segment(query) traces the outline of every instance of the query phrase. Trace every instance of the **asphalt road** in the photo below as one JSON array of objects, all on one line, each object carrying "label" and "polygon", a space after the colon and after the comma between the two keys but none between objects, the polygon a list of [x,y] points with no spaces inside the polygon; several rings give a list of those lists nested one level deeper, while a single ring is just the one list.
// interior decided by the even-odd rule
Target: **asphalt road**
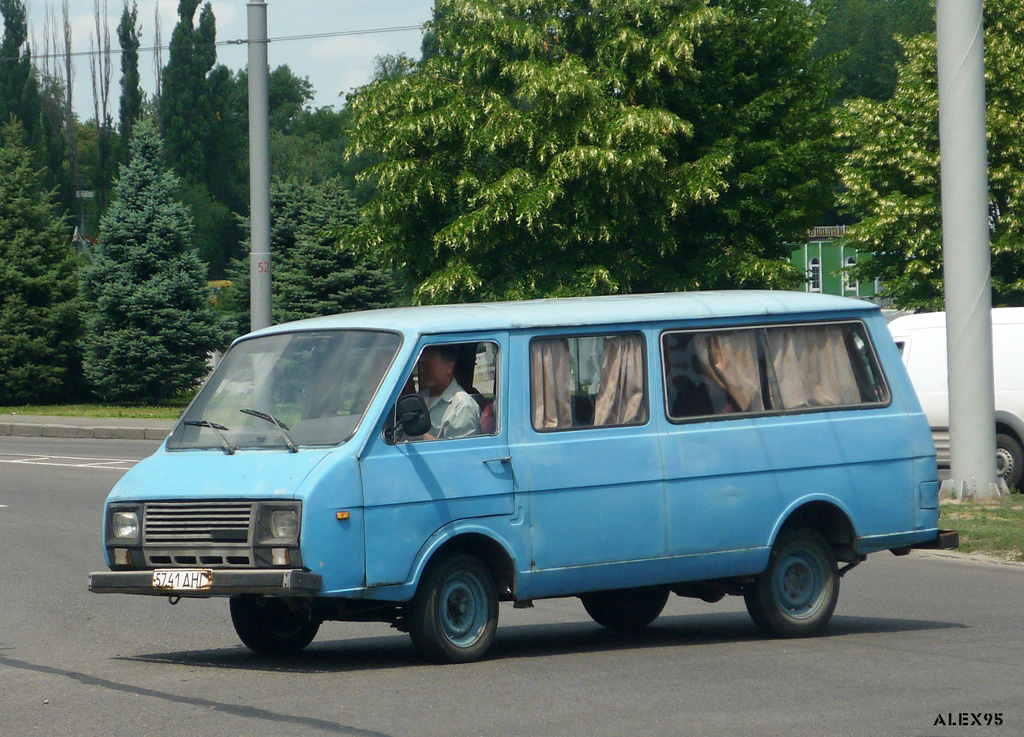
[{"label": "asphalt road", "polygon": [[[542,601],[529,611],[503,606],[496,644],[487,660],[466,666],[431,666],[420,663],[407,637],[378,624],[325,624],[313,646],[299,658],[259,661],[237,642],[223,600],[184,601],[172,608],[165,599],[89,594],[87,572],[103,568],[100,529],[103,497],[129,465],[152,450],[155,442],[1,438],[0,444],[0,733],[3,737],[79,735],[319,735],[666,735],[1022,735],[1024,726],[1024,568],[915,554],[902,559],[879,553],[843,579],[839,608],[825,636],[797,641],[763,639],[735,598],[713,605],[672,597],[664,615],[642,636],[623,641],[591,623],[577,600]],[[936,720],[993,721],[998,713],[1002,726],[940,726]]]}]

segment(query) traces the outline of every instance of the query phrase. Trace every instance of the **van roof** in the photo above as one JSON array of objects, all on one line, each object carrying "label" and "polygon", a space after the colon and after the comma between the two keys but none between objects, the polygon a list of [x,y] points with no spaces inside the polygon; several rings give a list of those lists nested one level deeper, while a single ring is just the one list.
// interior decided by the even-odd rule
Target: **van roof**
[{"label": "van roof", "polygon": [[523,301],[392,308],[332,315],[276,325],[258,331],[252,335],[291,331],[348,328],[383,329],[412,333],[460,332],[558,326],[598,325],[631,322],[788,314],[827,313],[865,313],[879,310],[876,306],[863,300],[802,292],[738,290],[732,291],[675,293],[544,299]]},{"label": "van roof", "polygon": [[[890,331],[895,335],[918,330],[926,330],[945,327],[946,321],[946,312],[939,312],[921,313],[902,316],[889,323]],[[1024,307],[992,308],[992,324],[1024,324]]]}]

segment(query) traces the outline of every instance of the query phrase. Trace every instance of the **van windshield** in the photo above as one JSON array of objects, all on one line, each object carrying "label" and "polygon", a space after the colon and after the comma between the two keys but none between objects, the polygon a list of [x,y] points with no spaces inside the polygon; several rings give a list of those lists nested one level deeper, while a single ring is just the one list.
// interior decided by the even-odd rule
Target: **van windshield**
[{"label": "van windshield", "polygon": [[244,340],[232,347],[167,440],[169,449],[221,449],[231,453],[236,448],[285,448],[336,445],[352,437],[402,342],[399,334],[360,330],[334,330],[326,331],[283,333]]}]

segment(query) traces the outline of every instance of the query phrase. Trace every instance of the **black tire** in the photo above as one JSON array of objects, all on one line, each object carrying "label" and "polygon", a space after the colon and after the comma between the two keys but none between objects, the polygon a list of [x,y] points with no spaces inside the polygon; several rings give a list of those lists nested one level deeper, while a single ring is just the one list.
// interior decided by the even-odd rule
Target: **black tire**
[{"label": "black tire", "polygon": [[442,555],[431,563],[422,578],[416,593],[408,608],[409,633],[416,648],[429,660],[440,663],[464,663],[479,660],[493,643],[498,620],[498,601],[495,583],[489,569],[476,558],[465,554]]},{"label": "black tire", "polygon": [[281,655],[297,653],[311,643],[317,634],[321,621],[314,616],[310,608],[302,605],[290,606],[287,600],[275,597],[249,596],[233,596],[230,601],[230,614],[235,630],[243,644],[256,653],[263,655]]},{"label": "black tire", "polygon": [[637,632],[651,624],[663,611],[669,595],[669,589],[665,587],[649,587],[596,592],[580,596],[584,607],[588,613],[598,624],[617,632]]},{"label": "black tire", "polygon": [[1019,490],[1022,474],[1024,470],[1024,449],[1014,436],[998,433],[996,437],[997,453],[997,473],[1006,483],[1011,490]]},{"label": "black tire", "polygon": [[755,624],[767,634],[780,637],[804,637],[816,634],[826,626],[836,607],[839,593],[839,576],[834,550],[820,534],[808,529],[795,529],[781,534],[772,549],[767,567],[744,592],[746,606]]}]

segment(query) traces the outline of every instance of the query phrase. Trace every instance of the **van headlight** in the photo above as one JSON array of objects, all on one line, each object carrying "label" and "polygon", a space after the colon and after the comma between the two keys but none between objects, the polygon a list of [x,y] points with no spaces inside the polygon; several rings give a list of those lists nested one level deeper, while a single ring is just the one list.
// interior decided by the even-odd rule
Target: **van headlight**
[{"label": "van headlight", "polygon": [[276,539],[297,539],[298,533],[298,518],[297,511],[293,510],[273,510],[271,514],[270,528],[272,536]]},{"label": "van headlight", "polygon": [[263,502],[259,504],[256,535],[256,545],[296,545],[299,540],[301,507],[299,502],[275,502]]},{"label": "van headlight", "polygon": [[105,535],[107,546],[124,546],[137,545],[141,540],[141,528],[140,524],[141,504],[132,504],[118,503],[108,506],[106,513]]},{"label": "van headlight", "polygon": [[134,540],[138,537],[139,527],[138,513],[131,511],[120,511],[114,513],[111,520],[111,531],[114,538],[120,540]]}]

